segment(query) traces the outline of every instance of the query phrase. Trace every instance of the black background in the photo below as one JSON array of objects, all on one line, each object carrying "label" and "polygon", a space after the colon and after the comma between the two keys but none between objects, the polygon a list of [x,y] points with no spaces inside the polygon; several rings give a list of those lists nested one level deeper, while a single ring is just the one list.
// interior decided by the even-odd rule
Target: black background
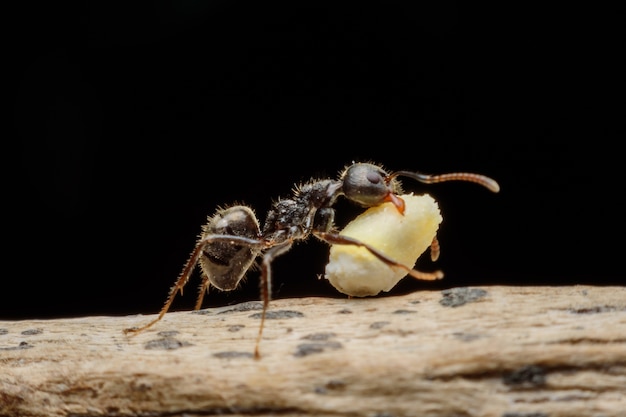
[{"label": "black background", "polygon": [[[503,190],[497,195],[471,183],[450,183],[427,186],[404,179],[405,189],[435,196],[445,217],[439,235],[443,253],[436,265],[420,258],[420,269],[443,268],[447,277],[435,285],[405,278],[391,293],[465,285],[500,284],[506,285],[623,284],[624,180],[624,93],[620,86],[624,61],[623,15],[615,10],[561,8],[548,2],[536,7],[480,3],[390,1],[375,3],[317,2],[182,2],[153,2],[149,7],[90,2],[78,7],[52,5],[15,11],[16,28],[5,63],[11,70],[9,95],[12,139],[6,141],[5,237],[0,318],[22,318],[153,313],[159,310],[193,246],[201,225],[217,206],[241,202],[252,205],[262,221],[272,201],[289,194],[294,184],[314,178],[334,177],[351,161],[376,161],[390,170],[412,170],[433,173],[468,171],[489,175],[499,181]],[[312,239],[297,245],[274,263],[274,298],[315,295],[344,297],[318,277],[323,272],[328,247]],[[252,271],[239,291],[209,294],[207,306],[258,299],[258,275]],[[199,279],[197,273],[174,309],[192,308]],[[342,200],[337,206],[339,222],[347,221],[359,211]]]}]

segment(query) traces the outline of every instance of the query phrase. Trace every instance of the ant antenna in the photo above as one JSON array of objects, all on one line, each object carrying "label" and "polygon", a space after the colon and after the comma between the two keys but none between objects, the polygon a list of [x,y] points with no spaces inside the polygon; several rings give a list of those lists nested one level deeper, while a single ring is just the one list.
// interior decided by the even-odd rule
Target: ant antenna
[{"label": "ant antenna", "polygon": [[430,184],[449,181],[456,181],[454,180],[473,182],[483,186],[495,193],[500,192],[500,186],[495,180],[483,175],[472,173],[463,172],[434,175],[423,174],[418,172],[402,171],[390,173],[388,178],[392,179],[398,176],[402,176],[411,178],[423,183]]}]

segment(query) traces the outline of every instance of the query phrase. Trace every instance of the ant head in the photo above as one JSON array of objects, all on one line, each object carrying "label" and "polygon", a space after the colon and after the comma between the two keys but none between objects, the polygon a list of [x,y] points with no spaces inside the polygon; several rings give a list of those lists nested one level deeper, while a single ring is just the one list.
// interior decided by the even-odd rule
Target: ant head
[{"label": "ant head", "polygon": [[476,183],[495,193],[499,192],[500,186],[496,181],[483,175],[465,172],[459,172],[436,175],[423,174],[418,172],[400,171],[388,173],[379,166],[371,163],[354,163],[345,169],[341,175],[339,183],[340,188],[339,192],[351,201],[365,207],[377,206],[386,202],[391,202],[401,214],[404,214],[405,203],[398,195],[403,193],[397,177],[401,176],[410,178],[426,184],[431,184],[449,181],[463,181]]},{"label": "ant head", "polygon": [[390,202],[395,205],[400,213],[404,213],[404,201],[397,195],[401,192],[399,182],[379,166],[369,163],[354,163],[345,169],[341,175],[340,180],[342,184],[342,192],[347,199],[365,207],[371,207],[379,205],[385,202]]}]

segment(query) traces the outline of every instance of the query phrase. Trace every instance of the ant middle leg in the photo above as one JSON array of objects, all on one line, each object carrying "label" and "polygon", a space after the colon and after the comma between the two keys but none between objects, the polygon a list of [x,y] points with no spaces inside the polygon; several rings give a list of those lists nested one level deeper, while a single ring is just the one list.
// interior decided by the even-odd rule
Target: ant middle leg
[{"label": "ant middle leg", "polygon": [[268,308],[272,295],[272,284],[271,263],[276,257],[288,251],[291,247],[293,243],[290,239],[282,243],[271,247],[264,255],[261,263],[260,288],[262,304],[261,321],[255,345],[254,355],[255,359],[260,359],[260,354],[259,347],[261,340]]}]

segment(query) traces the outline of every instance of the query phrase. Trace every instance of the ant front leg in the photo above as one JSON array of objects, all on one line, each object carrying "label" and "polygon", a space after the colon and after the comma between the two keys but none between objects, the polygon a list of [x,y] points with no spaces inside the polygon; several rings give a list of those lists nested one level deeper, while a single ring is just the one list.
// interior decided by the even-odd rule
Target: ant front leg
[{"label": "ant front leg", "polygon": [[426,272],[416,270],[396,261],[370,245],[353,238],[343,235],[326,232],[313,232],[316,236],[330,244],[351,245],[364,248],[381,261],[392,268],[399,268],[405,271],[406,273],[414,278],[421,280],[437,280],[442,278],[444,274],[440,271]]}]

